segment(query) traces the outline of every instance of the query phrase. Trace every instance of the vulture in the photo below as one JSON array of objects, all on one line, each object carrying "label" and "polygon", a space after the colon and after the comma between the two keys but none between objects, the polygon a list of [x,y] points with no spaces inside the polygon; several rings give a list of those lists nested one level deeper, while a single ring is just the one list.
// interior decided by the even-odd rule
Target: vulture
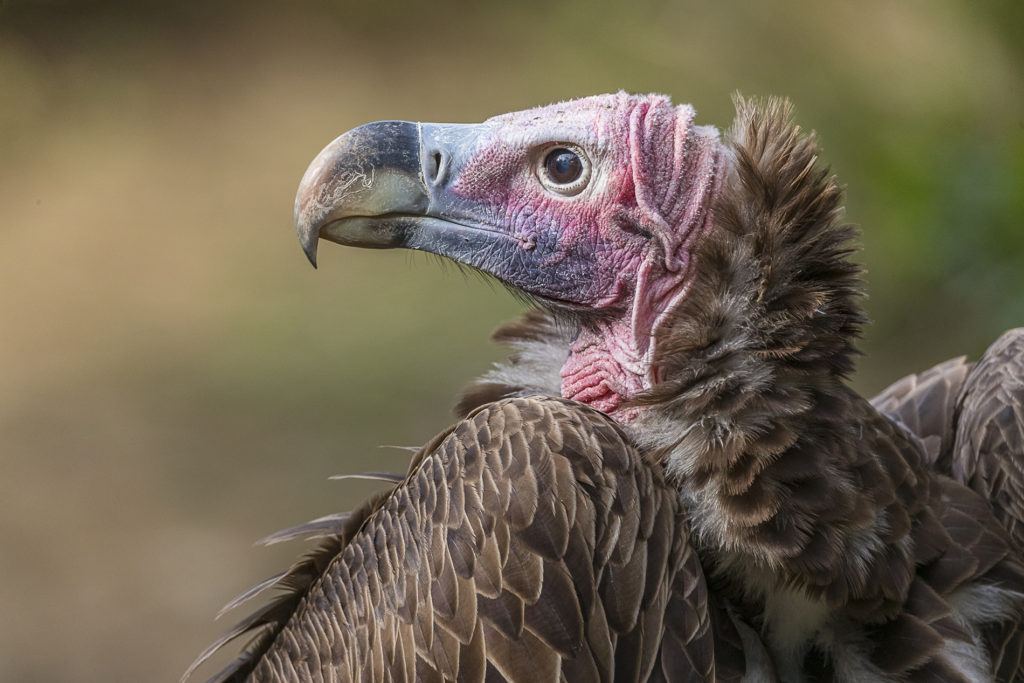
[{"label": "vulture", "polygon": [[694,123],[694,110],[662,96],[619,92],[502,115],[474,125],[382,121],[361,126],[335,139],[313,160],[300,184],[295,205],[295,228],[313,265],[320,238],[349,246],[425,250],[491,276],[535,303],[535,308],[494,334],[512,353],[466,390],[457,404],[458,422],[418,451],[407,474],[353,513],[329,516],[270,538],[325,538],[323,548],[244,596],[276,584],[286,591],[233,629],[209,651],[244,633],[256,636],[240,657],[214,680],[326,681],[331,680],[1012,681],[1024,675],[1024,329],[1007,332],[975,365],[958,358],[899,381],[870,401],[848,387],[863,317],[861,269],[853,260],[856,229],[842,220],[842,189],[818,160],[816,139],[796,126],[788,101],[736,99],[737,119],[727,133]]}]

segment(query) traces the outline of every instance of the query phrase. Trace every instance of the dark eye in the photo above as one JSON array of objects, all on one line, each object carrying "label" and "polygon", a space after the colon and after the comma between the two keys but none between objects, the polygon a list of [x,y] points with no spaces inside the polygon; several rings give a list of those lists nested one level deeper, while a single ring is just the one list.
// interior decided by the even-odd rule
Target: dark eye
[{"label": "dark eye", "polygon": [[574,182],[583,174],[583,162],[576,153],[566,148],[556,148],[547,154],[544,164],[549,178],[556,183],[565,185]]},{"label": "dark eye", "polygon": [[538,174],[541,181],[548,190],[566,196],[577,194],[588,184],[590,176],[590,166],[589,161],[580,149],[568,146],[558,146],[550,149],[542,157]]}]

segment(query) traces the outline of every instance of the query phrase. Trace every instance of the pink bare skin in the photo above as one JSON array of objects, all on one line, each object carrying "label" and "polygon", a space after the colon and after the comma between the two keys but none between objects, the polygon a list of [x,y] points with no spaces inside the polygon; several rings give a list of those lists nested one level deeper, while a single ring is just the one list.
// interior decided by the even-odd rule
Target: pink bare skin
[{"label": "pink bare skin", "polygon": [[[711,210],[727,160],[716,129],[693,125],[693,108],[673,105],[665,96],[616,94],[586,98],[495,117],[474,127],[391,122],[385,135],[362,127],[343,136],[322,152],[303,181],[296,204],[297,226],[308,247],[318,237],[365,246],[401,246],[432,251],[489,273],[578,322],[579,328],[562,371],[562,395],[627,421],[637,413],[619,406],[658,381],[652,362],[660,324],[685,295],[693,274],[693,245],[710,228]],[[417,171],[422,195],[399,206],[365,208],[359,203],[374,193],[374,172],[368,174],[359,136],[369,136],[377,146],[408,147],[418,144],[422,167],[415,170],[407,160],[399,162],[407,180]],[[546,155],[561,148],[579,157],[584,171],[578,181],[562,187],[545,176]],[[447,228],[446,234],[435,236],[422,226]],[[373,228],[351,228],[357,221],[371,221]],[[354,172],[369,180],[351,186]],[[408,217],[412,206],[424,217]],[[362,241],[371,229],[373,245]],[[384,174],[381,161],[372,170]]]},{"label": "pink bare skin", "polygon": [[[595,97],[502,116],[491,121],[500,125],[500,134],[467,169],[473,182],[460,182],[455,189],[466,198],[507,207],[512,223],[527,235],[539,225],[554,227],[561,235],[562,258],[572,258],[572,248],[581,243],[596,245],[597,259],[604,265],[594,282],[581,283],[581,303],[616,313],[586,322],[571,345],[562,373],[562,395],[614,415],[623,401],[649,388],[657,379],[651,360],[660,322],[685,293],[692,275],[690,255],[693,241],[707,230],[723,157],[716,130],[692,126],[693,110],[688,106],[673,107],[665,97],[620,95]],[[526,146],[548,137],[574,142],[590,154],[593,167],[590,183],[579,194],[564,198],[547,191],[520,162],[524,155],[518,150],[508,150],[509,139],[521,138]],[[481,168],[493,172],[496,167],[505,172],[496,179]],[[522,135],[510,135],[509,128],[523,128]],[[628,411],[617,418],[628,419],[634,412]],[[507,162],[494,164],[495,157]],[[558,131],[545,130],[553,124]]]}]

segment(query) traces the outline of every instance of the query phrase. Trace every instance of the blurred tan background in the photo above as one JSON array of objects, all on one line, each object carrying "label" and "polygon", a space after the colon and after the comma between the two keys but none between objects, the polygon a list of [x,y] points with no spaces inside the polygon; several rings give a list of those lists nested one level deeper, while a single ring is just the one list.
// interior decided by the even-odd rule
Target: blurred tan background
[{"label": "blurred tan background", "polygon": [[354,505],[368,489],[327,476],[370,469],[404,469],[408,455],[378,444],[419,445],[448,423],[453,394],[501,352],[486,341],[491,329],[520,308],[503,290],[411,254],[322,248],[319,273],[306,264],[290,226],[293,192],[308,161],[336,134],[375,118],[472,122],[505,111],[611,90],[660,91],[696,106],[701,122],[729,125],[732,93],[788,95],[796,101],[802,124],[819,132],[827,159],[848,186],[848,216],[863,226],[872,318],[857,384],[867,392],[954,354],[978,354],[1001,330],[1024,322],[1024,3],[950,0],[762,3],[596,2],[482,4],[445,0],[409,5],[322,0],[288,3],[84,3],[9,1],[0,3],[0,681],[175,681],[196,654],[229,624],[212,620],[222,603],[285,566],[304,548],[252,548],[253,541],[271,531]]}]

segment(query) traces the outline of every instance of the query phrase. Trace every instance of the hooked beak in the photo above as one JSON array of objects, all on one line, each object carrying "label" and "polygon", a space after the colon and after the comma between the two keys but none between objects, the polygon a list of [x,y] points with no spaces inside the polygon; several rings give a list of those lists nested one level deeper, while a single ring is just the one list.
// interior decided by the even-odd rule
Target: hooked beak
[{"label": "hooked beak", "polygon": [[[360,126],[334,140],[313,160],[301,182],[295,202],[295,227],[306,255],[315,267],[318,243],[321,238],[344,245],[378,249],[403,248],[434,253],[493,276],[512,287],[546,301],[588,305],[607,299],[592,241],[579,240],[564,252],[558,231],[542,223],[531,223],[525,232],[498,200],[464,189],[479,182],[477,162],[485,157],[497,131],[496,124],[439,124],[384,121]],[[596,297],[588,292],[598,289]]]},{"label": "hooked beak", "polygon": [[311,162],[300,183],[294,209],[296,230],[304,251],[315,268],[318,242],[321,237],[345,245],[374,248],[400,247],[406,227],[403,214],[423,214],[429,202],[421,165],[419,124],[400,121],[382,121],[361,126],[336,138]]},{"label": "hooked beak", "polygon": [[300,183],[295,202],[295,225],[302,246],[311,263],[315,266],[318,242],[322,238],[344,245],[368,248],[407,248],[427,251],[472,264],[474,252],[502,237],[477,224],[467,215],[461,220],[466,203],[450,192],[449,183],[455,171],[474,150],[483,127],[478,125],[417,123],[401,121],[380,121],[355,128],[334,140],[313,160]]}]

